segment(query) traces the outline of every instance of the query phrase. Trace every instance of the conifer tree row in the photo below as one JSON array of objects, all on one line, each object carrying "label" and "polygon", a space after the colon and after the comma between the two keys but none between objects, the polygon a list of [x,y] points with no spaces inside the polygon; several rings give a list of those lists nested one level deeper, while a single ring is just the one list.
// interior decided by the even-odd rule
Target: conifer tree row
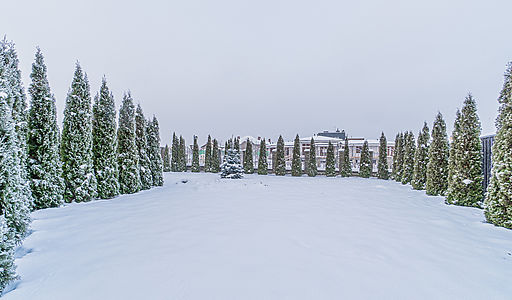
[{"label": "conifer tree row", "polygon": [[293,155],[292,160],[292,168],[291,172],[292,176],[302,176],[303,171],[302,170],[302,164],[300,152],[301,152],[299,135],[297,134],[294,141]]},{"label": "conifer tree row", "polygon": [[264,137],[260,142],[258,165],[257,173],[260,175],[267,175],[268,173],[267,151],[267,150]]},{"label": "conifer tree row", "polygon": [[426,122],[424,122],[424,125],[418,136],[417,147],[415,152],[414,161],[413,176],[411,184],[414,189],[419,190],[424,190],[426,183],[426,177],[428,158],[428,145],[430,138],[430,134],[428,126]]},{"label": "conifer tree row", "polygon": [[340,162],[339,166],[340,176],[343,177],[350,177],[352,174],[352,170],[349,153],[349,144],[348,139],[345,139],[344,149],[343,153],[340,157]]},{"label": "conifer tree row", "polygon": [[254,173],[254,169],[253,154],[252,142],[251,142],[248,137],[246,143],[246,148],[245,152],[243,165],[244,167],[244,171],[246,174],[250,174]]},{"label": "conifer tree row", "polygon": [[276,148],[276,158],[274,167],[274,171],[275,175],[280,176],[284,176],[286,173],[285,155],[284,152],[284,141],[282,137],[283,136],[279,136]]},{"label": "conifer tree row", "polygon": [[446,124],[440,111],[437,115],[433,125],[432,134],[432,142],[429,148],[427,169],[426,176],[426,191],[427,195],[445,195],[448,184],[448,166],[449,148],[448,139],[446,131]]},{"label": "conifer tree row", "polygon": [[164,148],[163,157],[163,172],[169,172],[171,171],[170,154],[170,150],[167,144],[166,144]]},{"label": "conifer tree row", "polygon": [[335,177],[336,175],[335,162],[335,158],[334,147],[330,141],[329,142],[326,155],[326,167],[325,172],[327,177]]},{"label": "conifer tree row", "polygon": [[365,178],[367,178],[371,177],[372,171],[372,159],[369,150],[368,142],[366,139],[363,144],[361,152],[360,165],[359,176]]},{"label": "conifer tree row", "polygon": [[308,176],[313,177],[315,177],[318,173],[317,169],[316,154],[316,150],[315,145],[314,138],[311,138],[310,144],[310,148],[308,164],[307,171]]},{"label": "conifer tree row", "polygon": [[124,95],[122,104],[119,112],[117,154],[118,156],[119,178],[119,186],[121,194],[131,194],[139,191],[141,187],[141,183],[138,163],[138,154],[135,135],[135,109],[132,98],[129,92]]},{"label": "conifer tree row", "polygon": [[191,172],[200,172],[199,159],[199,147],[197,141],[197,136],[194,136],[193,148],[192,153],[192,159]]},{"label": "conifer tree row", "polygon": [[379,154],[377,166],[377,175],[379,179],[381,179],[388,180],[389,178],[388,164],[387,157],[387,140],[383,132],[382,131],[381,136],[379,142]]}]

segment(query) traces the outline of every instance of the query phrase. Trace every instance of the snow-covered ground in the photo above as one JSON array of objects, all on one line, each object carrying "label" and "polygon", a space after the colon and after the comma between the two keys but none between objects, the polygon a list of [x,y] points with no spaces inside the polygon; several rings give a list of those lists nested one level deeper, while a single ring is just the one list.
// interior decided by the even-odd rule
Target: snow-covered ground
[{"label": "snow-covered ground", "polygon": [[62,208],[39,211],[33,214],[33,233],[26,239],[16,262],[21,279],[3,299],[149,299],[466,299],[512,299],[512,231],[485,224],[482,210],[444,205],[442,197],[427,197],[424,193],[391,181],[352,178],[248,176],[241,180],[222,180],[215,174],[166,174],[164,187],[110,200],[68,205]]}]

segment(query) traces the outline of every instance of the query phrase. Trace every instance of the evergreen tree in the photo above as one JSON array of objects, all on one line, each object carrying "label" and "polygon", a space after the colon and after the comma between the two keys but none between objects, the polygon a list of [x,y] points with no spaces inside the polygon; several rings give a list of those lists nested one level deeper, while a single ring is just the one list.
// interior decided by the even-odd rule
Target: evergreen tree
[{"label": "evergreen tree", "polygon": [[185,139],[181,136],[180,135],[179,152],[179,168],[180,172],[186,172],[187,170],[187,165],[186,146]]},{"label": "evergreen tree", "polygon": [[244,171],[246,174],[250,174],[254,173],[254,167],[253,156],[252,143],[248,138],[246,142],[246,149],[244,159]]},{"label": "evergreen tree", "polygon": [[404,136],[403,155],[403,163],[401,172],[402,174],[402,178],[401,183],[406,184],[411,183],[413,175],[414,166],[415,146],[416,148],[414,134],[411,132],[407,132]]},{"label": "evergreen tree", "polygon": [[298,134],[297,134],[294,141],[293,155],[292,160],[292,171],[291,169],[292,176],[302,176],[302,164],[300,152],[300,140]]},{"label": "evergreen tree", "polygon": [[440,111],[437,115],[433,125],[432,134],[432,142],[429,148],[426,181],[426,191],[427,195],[445,195],[448,185],[448,165],[449,147],[445,122]]},{"label": "evergreen tree", "polygon": [[496,122],[497,132],[492,149],[492,157],[493,167],[489,186],[484,204],[485,214],[487,221],[496,225],[512,229],[512,202],[511,202],[512,188],[512,155],[512,63],[509,63],[506,70],[504,84],[498,99],[499,105],[499,113]]},{"label": "evergreen tree", "polygon": [[136,143],[135,130],[135,109],[132,98],[129,92],[124,95],[122,104],[119,112],[117,153],[118,157],[119,179],[120,194],[130,194],[138,192],[141,188],[141,183],[138,164],[138,151]]},{"label": "evergreen tree", "polygon": [[428,158],[428,150],[429,146],[430,134],[428,126],[426,122],[424,123],[423,129],[419,132],[416,151],[415,150],[413,173],[413,178],[411,184],[414,189],[419,190],[424,190],[426,183],[426,177]]},{"label": "evergreen tree", "polygon": [[453,181],[457,176],[456,175],[457,170],[456,165],[457,159],[456,157],[458,145],[459,144],[458,139],[460,135],[461,129],[461,117],[462,119],[461,113],[459,109],[457,109],[456,116],[454,123],[454,129],[452,133],[452,137],[450,146],[449,150],[448,169],[448,178],[447,182],[448,184],[448,188],[446,193],[447,197],[446,203],[450,204],[453,201],[450,199],[448,199],[452,193],[449,188],[454,186]]},{"label": "evergreen tree", "polygon": [[94,168],[97,180],[97,191],[99,199],[108,199],[119,195],[118,170],[117,159],[117,155],[116,117],[115,104],[113,94],[110,92],[105,78],[103,78],[99,94],[95,98],[95,102],[93,106],[92,132],[93,138],[93,158]]},{"label": "evergreen tree", "polygon": [[62,169],[60,157],[60,135],[57,120],[55,98],[51,93],[47,77],[47,72],[42,53],[38,47],[35,57],[35,61],[32,65],[32,72],[30,76],[32,80],[29,90],[31,97],[31,102],[28,121],[28,173],[35,209],[40,209],[60,206],[63,201],[64,185],[62,177]]},{"label": "evergreen tree", "polygon": [[316,176],[318,172],[317,170],[316,153],[315,143],[313,138],[311,138],[310,145],[310,150],[308,164],[307,172],[309,177],[314,177]]},{"label": "evergreen tree", "polygon": [[150,167],[152,179],[152,186],[162,186],[164,182],[163,175],[163,163],[161,155],[160,138],[159,124],[157,118],[153,115],[153,119],[147,121],[147,130],[146,134],[147,138],[148,149],[147,151],[150,163]]},{"label": "evergreen tree", "polygon": [[205,167],[205,172],[212,172],[212,140],[210,135],[208,135],[208,138],[205,150],[205,164],[204,169]]},{"label": "evergreen tree", "polygon": [[91,100],[88,80],[86,75],[84,75],[80,66],[77,62],[72,84],[67,96],[64,114],[63,128],[61,144],[61,154],[63,175],[65,186],[64,200],[68,202],[74,201],[79,202],[89,201],[95,198],[97,194],[97,183],[94,169],[92,147],[92,121]]},{"label": "evergreen tree", "polygon": [[237,149],[229,149],[225,156],[225,160],[221,166],[221,178],[238,179],[243,178],[243,168],[240,162],[240,155]]},{"label": "evergreen tree", "polygon": [[194,136],[194,140],[192,158],[192,162],[191,171],[194,172],[200,172],[199,159],[199,149],[197,141],[197,136]]},{"label": "evergreen tree", "polygon": [[166,144],[164,149],[163,158],[163,171],[165,172],[169,172],[171,171],[170,152],[168,145]]},{"label": "evergreen tree", "polygon": [[389,179],[389,175],[387,157],[387,140],[383,132],[382,131],[381,136],[379,142],[379,150],[378,167],[377,165],[378,173],[378,178],[382,179],[387,180]]},{"label": "evergreen tree", "polygon": [[395,138],[395,144],[393,156],[392,173],[391,177],[396,181],[400,181],[400,172],[402,165],[403,161],[403,157],[401,157],[402,149],[402,142],[403,140],[402,133],[397,133],[396,137]]},{"label": "evergreen tree", "polygon": [[267,150],[264,137],[260,142],[258,165],[257,173],[260,175],[267,175],[268,173],[267,151]]},{"label": "evergreen tree", "polygon": [[213,141],[212,155],[211,162],[211,172],[216,173],[220,172],[220,152],[218,144],[218,142],[215,138]]},{"label": "evergreen tree", "polygon": [[282,137],[283,136],[279,136],[276,149],[276,162],[274,166],[274,172],[276,176],[284,176],[286,173],[285,152],[284,154],[284,141]]},{"label": "evergreen tree", "polygon": [[368,142],[365,140],[363,144],[361,152],[360,167],[359,173],[360,177],[367,178],[371,177],[372,171],[372,162],[369,150]]},{"label": "evergreen tree", "polygon": [[175,133],[173,133],[173,137],[171,149],[171,171],[174,172],[179,172],[179,142],[177,137]]},{"label": "evergreen tree", "polygon": [[135,140],[137,148],[138,157],[139,165],[138,163],[140,180],[141,183],[140,188],[144,190],[150,189],[153,184],[149,157],[147,152],[148,146],[146,133],[147,131],[147,122],[143,113],[140,103],[136,108],[135,121]]},{"label": "evergreen tree", "polygon": [[476,103],[471,94],[468,94],[464,102],[460,117],[460,130],[457,138],[457,142],[454,146],[454,165],[453,178],[449,181],[448,195],[447,199],[448,203],[465,206],[481,207],[483,199],[483,188],[482,183],[483,179],[482,172],[482,146],[480,138],[481,130],[479,119],[477,113]]},{"label": "evergreen tree", "polygon": [[239,152],[240,150],[240,146],[239,139],[235,137],[233,140],[233,149]]},{"label": "evergreen tree", "polygon": [[352,174],[352,169],[350,161],[349,150],[349,146],[348,139],[345,139],[345,142],[343,154],[340,157],[340,167],[339,165],[340,175],[343,177],[350,177]]},{"label": "evergreen tree", "polygon": [[326,176],[329,177],[335,177],[336,175],[335,164],[335,160],[334,147],[329,140],[329,144],[327,149],[326,160],[326,170],[325,168]]},{"label": "evergreen tree", "polygon": [[7,285],[18,278],[15,273],[16,267],[14,264],[14,257],[16,244],[14,240],[13,234],[9,231],[5,217],[2,213],[0,216],[0,277],[0,294],[4,291]]}]

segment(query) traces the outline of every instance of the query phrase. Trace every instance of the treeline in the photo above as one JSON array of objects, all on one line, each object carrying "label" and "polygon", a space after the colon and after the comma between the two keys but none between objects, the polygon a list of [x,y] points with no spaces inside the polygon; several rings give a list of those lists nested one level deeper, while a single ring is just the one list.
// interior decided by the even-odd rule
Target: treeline
[{"label": "treeline", "polygon": [[95,199],[109,199],[121,194],[134,193],[141,190],[163,185],[163,172],[158,121],[155,116],[150,120],[146,119],[139,104],[136,109],[129,91],[124,95],[117,127],[114,97],[107,85],[107,80],[103,78],[101,86],[92,103],[88,78],[78,62],[66,100],[61,134],[57,123],[56,100],[51,91],[47,76],[47,69],[41,49],[37,49],[30,76],[31,80],[28,90],[30,101],[28,105],[18,64],[18,59],[14,44],[4,38],[0,43],[0,228],[2,238],[0,245],[0,293],[15,277],[14,254],[15,248],[27,234],[30,220],[30,211],[59,206],[64,202],[86,202]]}]

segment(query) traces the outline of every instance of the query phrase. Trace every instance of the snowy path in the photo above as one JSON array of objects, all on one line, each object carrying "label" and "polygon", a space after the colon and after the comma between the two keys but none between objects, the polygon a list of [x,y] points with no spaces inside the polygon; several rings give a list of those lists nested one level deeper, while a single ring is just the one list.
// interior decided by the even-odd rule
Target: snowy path
[{"label": "snowy path", "polygon": [[[482,210],[444,205],[441,197],[430,197],[407,186],[375,179],[308,177],[299,178],[249,175],[243,180],[220,180],[215,174],[167,174],[165,187],[104,201],[69,205],[63,208],[40,211],[33,214],[33,233],[26,240],[17,263],[22,280],[3,299],[53,299],[312,299],[512,299],[512,231],[484,224]],[[189,183],[180,183],[185,177]]]}]

